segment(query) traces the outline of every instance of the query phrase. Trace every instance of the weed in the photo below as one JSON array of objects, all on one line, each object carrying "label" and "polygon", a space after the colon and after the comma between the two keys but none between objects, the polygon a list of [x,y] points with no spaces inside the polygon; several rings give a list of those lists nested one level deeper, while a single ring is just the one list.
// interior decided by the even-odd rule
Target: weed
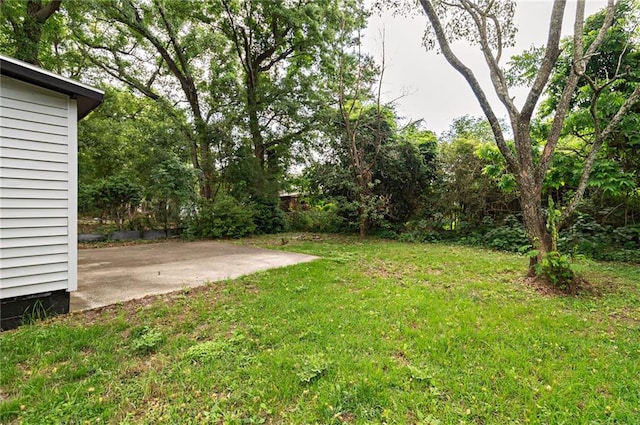
[{"label": "weed", "polygon": [[554,286],[558,288],[562,291],[568,293],[572,292],[576,277],[569,262],[569,258],[567,255],[563,255],[556,251],[551,251],[544,256],[540,263],[536,265],[536,274],[545,278]]},{"label": "weed", "polygon": [[205,341],[207,342],[200,343],[190,347],[185,354],[185,358],[192,361],[197,362],[205,362],[219,357],[224,354],[225,350],[228,346],[224,342],[214,341]]},{"label": "weed", "polygon": [[130,343],[132,351],[142,355],[151,353],[156,351],[165,338],[163,334],[158,330],[148,326],[143,326],[132,331],[131,336],[131,343]]},{"label": "weed", "polygon": [[301,362],[297,366],[297,375],[301,383],[309,383],[325,374],[330,364],[323,353],[314,353],[303,358]]}]

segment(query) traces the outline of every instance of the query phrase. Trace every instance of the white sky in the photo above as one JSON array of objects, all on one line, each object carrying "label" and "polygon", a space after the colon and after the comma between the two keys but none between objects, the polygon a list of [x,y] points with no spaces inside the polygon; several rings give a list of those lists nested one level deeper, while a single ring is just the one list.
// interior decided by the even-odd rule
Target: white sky
[{"label": "white sky", "polygon": [[[382,16],[374,15],[370,18],[363,42],[364,49],[380,61],[382,54],[382,28],[385,34],[385,74],[383,82],[384,100],[388,101],[401,97],[395,102],[396,108],[401,117],[414,120],[423,118],[428,129],[440,134],[448,129],[453,119],[465,115],[484,116],[477,102],[464,78],[447,63],[443,56],[427,50],[421,44],[424,29],[428,22],[426,16],[414,17],[394,17],[391,12],[385,12]],[[519,53],[530,47],[543,45],[546,39],[552,0],[519,0],[515,18],[519,28],[515,47],[503,53],[502,66],[506,63],[511,55]],[[495,113],[499,116],[506,116],[506,112],[497,99],[491,86],[485,63],[477,47],[472,47],[459,42],[453,45],[454,51],[466,64],[472,68],[487,94],[491,98]],[[572,32],[575,1],[570,0],[565,10],[563,33],[569,36]],[[607,5],[604,0],[587,1],[586,17]],[[527,93],[526,88],[511,92],[520,106]]]}]

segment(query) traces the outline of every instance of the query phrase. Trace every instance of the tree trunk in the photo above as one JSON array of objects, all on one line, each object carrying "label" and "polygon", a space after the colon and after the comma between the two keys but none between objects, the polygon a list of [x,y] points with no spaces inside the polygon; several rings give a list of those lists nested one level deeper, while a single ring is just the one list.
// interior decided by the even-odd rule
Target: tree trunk
[{"label": "tree trunk", "polygon": [[210,151],[210,135],[207,129],[206,123],[202,120],[196,120],[196,139],[200,152],[200,159],[199,163],[202,174],[202,180],[200,186],[200,192],[202,197],[209,200],[212,200],[212,183],[214,179],[214,166],[211,152]]},{"label": "tree trunk", "polygon": [[537,255],[530,258],[528,276],[536,276],[535,266],[540,263],[543,258],[548,252],[552,251],[553,244],[552,237],[546,226],[545,214],[542,208],[541,195],[541,187],[535,184],[535,179],[530,174],[521,174],[520,191],[521,189],[520,202],[523,214],[523,222],[527,236],[534,250],[537,250]]},{"label": "tree trunk", "polygon": [[258,113],[257,84],[257,76],[253,75],[247,70],[246,80],[247,112],[249,120],[249,129],[251,136],[254,149],[254,153],[262,170],[265,170],[266,152],[263,138],[260,129]]}]

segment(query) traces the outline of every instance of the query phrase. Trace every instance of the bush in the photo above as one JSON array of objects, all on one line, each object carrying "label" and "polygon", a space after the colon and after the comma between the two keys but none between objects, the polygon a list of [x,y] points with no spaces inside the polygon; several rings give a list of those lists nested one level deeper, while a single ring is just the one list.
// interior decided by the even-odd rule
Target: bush
[{"label": "bush", "polygon": [[[553,251],[546,254],[543,258],[541,262],[536,265],[536,274],[547,279],[552,285],[567,293],[572,292],[575,280],[575,275],[572,269],[567,256],[563,255],[556,251]],[[537,255],[537,251],[531,251],[530,255]]]},{"label": "bush", "polygon": [[286,214],[286,229],[292,231],[316,232],[323,233],[338,233],[341,229],[343,220],[339,217],[337,208],[335,204],[327,204],[322,206],[314,207],[308,210],[298,210],[290,212]]},{"label": "bush", "polygon": [[615,228],[611,226],[598,224],[594,218],[588,215],[579,215],[575,222],[567,229],[560,233],[558,245],[560,251],[584,255],[599,260],[633,262],[640,262],[640,225],[629,225]]},{"label": "bush", "polygon": [[436,232],[437,225],[427,220],[417,220],[406,223],[404,230],[399,236],[398,239],[404,242],[434,242],[442,239],[442,235],[437,231]]},{"label": "bush", "polygon": [[481,245],[499,250],[515,252],[523,252],[531,248],[523,225],[517,217],[511,215],[506,217],[502,224],[495,227],[491,228],[484,233],[479,235]]},{"label": "bush", "polygon": [[185,221],[185,229],[183,233],[183,237],[190,238],[202,239],[209,238],[237,238],[252,234],[256,231],[256,225],[254,221],[255,210],[249,206],[241,203],[233,198],[225,195],[220,195],[213,201],[201,199],[194,207]]},{"label": "bush", "polygon": [[256,227],[255,232],[261,234],[269,234],[282,232],[285,227],[285,214],[277,203],[268,201],[266,202],[254,202],[252,206],[254,212],[253,221]]}]

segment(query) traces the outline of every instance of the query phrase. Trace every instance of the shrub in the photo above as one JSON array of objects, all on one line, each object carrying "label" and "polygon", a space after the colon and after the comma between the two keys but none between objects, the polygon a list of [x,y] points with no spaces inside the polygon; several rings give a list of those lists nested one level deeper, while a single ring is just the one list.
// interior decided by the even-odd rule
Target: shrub
[{"label": "shrub", "polygon": [[307,210],[298,210],[287,213],[286,218],[286,230],[297,231],[328,233],[338,233],[341,229],[343,220],[338,214],[338,210],[335,204],[330,203]]},{"label": "shrub", "polygon": [[503,224],[489,229],[483,234],[479,235],[481,243],[484,246],[499,250],[517,252],[522,252],[524,247],[528,250],[530,246],[524,227],[517,217],[510,215],[504,219]]},{"label": "shrub", "polygon": [[200,239],[209,238],[237,238],[252,234],[256,231],[256,225],[254,221],[255,210],[249,206],[241,203],[233,198],[225,195],[220,195],[213,201],[202,199],[195,205],[185,221],[185,229],[183,233],[183,237]]},{"label": "shrub", "polygon": [[558,244],[560,251],[575,254],[581,254],[599,260],[634,262],[640,262],[640,225],[629,225],[615,228],[611,226],[599,224],[594,218],[588,215],[579,215],[570,227],[560,233]]},{"label": "shrub", "polygon": [[254,202],[252,206],[254,212],[253,221],[256,227],[255,231],[260,234],[269,234],[282,232],[285,227],[285,214],[276,202],[266,201],[261,202]]},{"label": "shrub", "polygon": [[[575,279],[575,275],[569,262],[568,256],[563,255],[556,251],[551,251],[544,256],[541,262],[536,265],[536,271],[537,275],[545,278],[554,286],[565,292],[570,292],[573,290],[573,286]],[[537,251],[531,251],[530,255],[537,256]]]},{"label": "shrub", "polygon": [[414,220],[405,224],[404,231],[399,235],[398,240],[405,242],[434,242],[442,239],[442,235],[437,231],[436,232],[437,225],[430,221],[426,220]]}]

